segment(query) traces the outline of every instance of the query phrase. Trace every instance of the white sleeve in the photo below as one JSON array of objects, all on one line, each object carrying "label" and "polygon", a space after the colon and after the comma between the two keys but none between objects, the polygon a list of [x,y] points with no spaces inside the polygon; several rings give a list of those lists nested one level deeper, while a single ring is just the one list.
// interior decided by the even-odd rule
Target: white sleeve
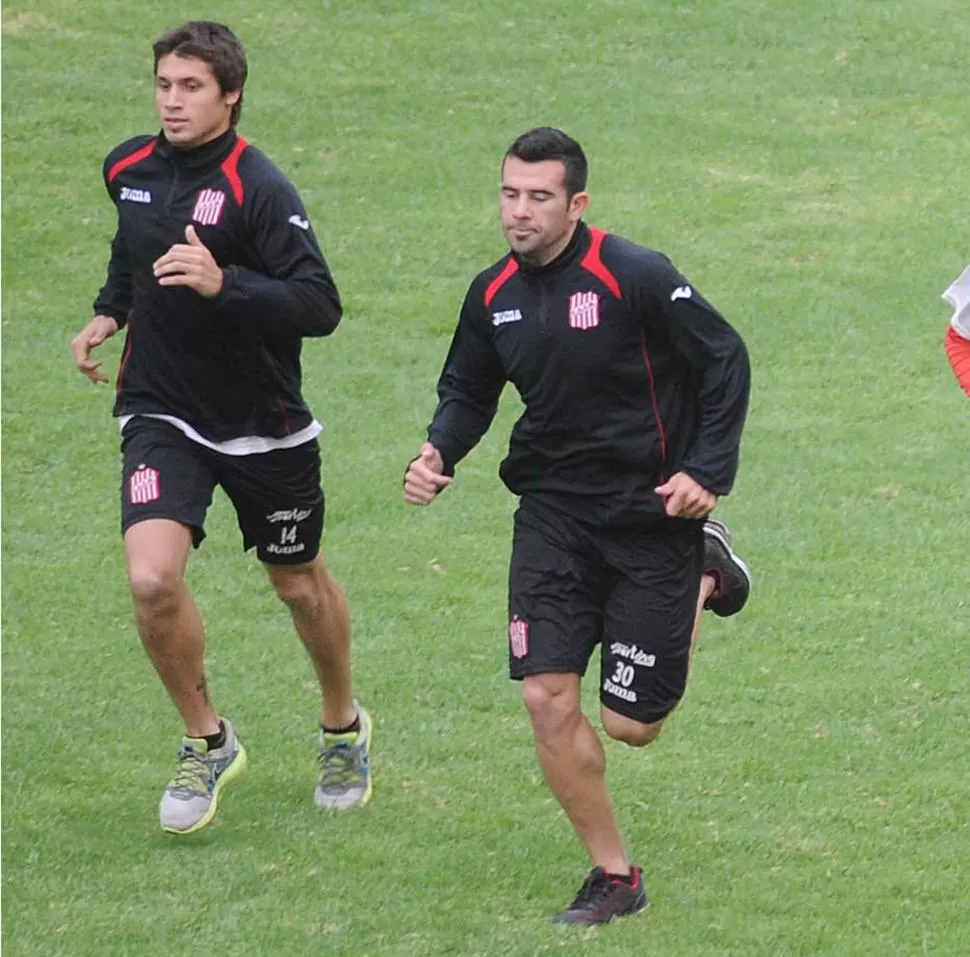
[{"label": "white sleeve", "polygon": [[970,265],[968,265],[957,279],[946,289],[941,298],[955,310],[950,325],[961,337],[970,340]]}]

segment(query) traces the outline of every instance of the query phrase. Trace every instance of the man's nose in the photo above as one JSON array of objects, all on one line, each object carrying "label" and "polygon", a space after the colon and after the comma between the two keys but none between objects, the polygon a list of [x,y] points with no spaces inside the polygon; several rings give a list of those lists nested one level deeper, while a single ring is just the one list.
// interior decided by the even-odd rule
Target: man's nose
[{"label": "man's nose", "polygon": [[531,205],[527,197],[519,197],[516,201],[513,210],[513,216],[517,219],[528,219],[531,215]]}]

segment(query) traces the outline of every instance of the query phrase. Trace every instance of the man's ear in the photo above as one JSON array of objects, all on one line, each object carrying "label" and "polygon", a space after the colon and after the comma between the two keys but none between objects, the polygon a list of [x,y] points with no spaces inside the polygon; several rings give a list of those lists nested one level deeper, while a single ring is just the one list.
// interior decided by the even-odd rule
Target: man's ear
[{"label": "man's ear", "polygon": [[590,198],[588,192],[582,191],[573,195],[570,201],[569,210],[569,216],[572,221],[577,221],[582,218],[589,204]]}]

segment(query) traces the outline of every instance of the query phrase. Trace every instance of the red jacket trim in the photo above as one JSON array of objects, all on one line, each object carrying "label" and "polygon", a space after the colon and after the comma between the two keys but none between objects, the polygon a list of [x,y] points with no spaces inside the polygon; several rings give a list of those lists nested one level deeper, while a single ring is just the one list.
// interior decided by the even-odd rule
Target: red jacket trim
[{"label": "red jacket trim", "polygon": [[237,204],[242,207],[244,197],[244,187],[238,172],[238,165],[241,155],[249,145],[245,139],[239,136],[233,150],[221,165],[221,169],[228,180]]},{"label": "red jacket trim", "polygon": [[589,231],[592,241],[589,249],[581,262],[582,267],[602,281],[617,299],[622,299],[622,295],[618,281],[602,261],[600,251],[603,240],[607,234],[603,231],[593,227],[589,227]]},{"label": "red jacket trim", "polygon": [[136,151],[118,160],[110,169],[107,176],[108,182],[113,182],[116,177],[124,170],[146,158],[153,152],[158,138],[153,138],[150,142]]},{"label": "red jacket trim", "polygon": [[518,271],[518,262],[510,256],[504,268],[496,278],[490,283],[485,292],[484,301],[487,308],[490,305],[495,296],[508,279]]}]

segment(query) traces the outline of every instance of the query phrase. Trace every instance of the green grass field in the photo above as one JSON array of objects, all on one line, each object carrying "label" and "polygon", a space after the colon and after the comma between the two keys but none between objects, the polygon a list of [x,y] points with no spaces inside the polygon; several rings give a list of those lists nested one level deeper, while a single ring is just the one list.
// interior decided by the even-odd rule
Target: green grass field
[{"label": "green grass field", "polygon": [[[247,0],[190,8],[173,2],[8,0],[3,9],[3,946],[11,957],[152,957],[177,954],[518,957],[553,954],[767,957],[970,954],[970,721],[967,404],[944,360],[942,291],[968,260],[966,0],[629,0],[465,3],[428,0],[294,0],[283,7]],[[517,688],[505,679],[505,583],[512,501],[495,475],[518,404],[507,394],[495,426],[432,510],[406,509],[399,482],[434,407],[433,388],[468,280],[504,252],[496,213],[499,157],[513,136],[537,123],[560,125],[582,141],[591,159],[592,223],[663,250],[740,329],[753,355],[754,391],[737,490],[719,509],[756,574],[757,591],[741,617],[707,622],[687,699],[659,742],[644,752],[610,746],[610,781],[630,846],[645,869],[654,906],[646,914],[593,932],[549,926],[548,917],[571,898],[588,865],[538,772]],[[243,554],[228,503],[218,499],[189,575],[210,628],[210,683],[250,750],[250,774],[226,795],[215,824],[193,840],[170,840],[157,829],[157,800],[173,766],[180,724],[138,643],[130,617],[117,526],[117,438],[108,389],[96,390],[74,370],[67,348],[101,283],[114,215],[99,178],[103,154],[131,134],[154,131],[150,42],[189,15],[226,20],[247,44],[251,70],[241,131],[284,167],[301,189],[345,300],[346,320],[333,338],[306,346],[306,396],[326,423],[327,558],[353,603],[357,689],[376,719],[375,800],[363,813],[324,817],[313,808],[315,689],[309,665],[253,557]],[[102,350],[113,375],[119,340]]]}]

